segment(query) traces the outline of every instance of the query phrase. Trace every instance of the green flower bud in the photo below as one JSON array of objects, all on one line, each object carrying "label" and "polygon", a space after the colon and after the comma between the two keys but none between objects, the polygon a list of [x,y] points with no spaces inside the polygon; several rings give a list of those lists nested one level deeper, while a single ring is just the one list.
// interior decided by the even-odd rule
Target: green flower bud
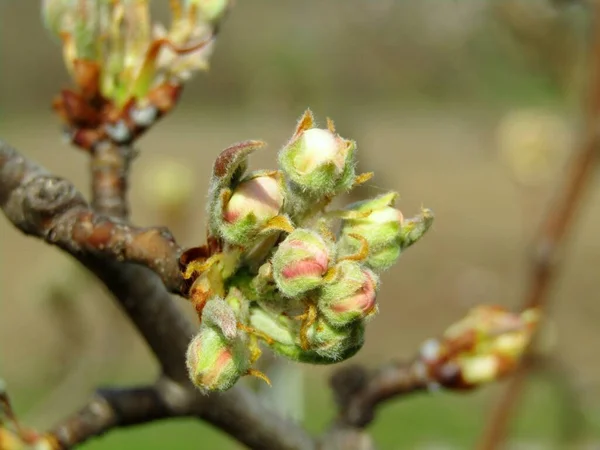
[{"label": "green flower bud", "polygon": [[283,295],[290,297],[297,297],[321,285],[323,281],[323,277],[327,271],[331,260],[330,248],[316,231],[304,229],[296,229],[279,245],[272,259],[273,275],[278,288]]},{"label": "green flower bud", "polygon": [[400,255],[401,249],[400,237],[403,218],[401,211],[392,207],[398,194],[394,193],[388,193],[369,200],[356,203],[348,206],[342,226],[340,238],[338,242],[338,255],[342,257],[358,253],[362,244],[354,235],[362,236],[368,244],[368,257],[362,262],[373,270],[381,271],[391,267],[396,261]]},{"label": "green flower bud", "polygon": [[349,358],[358,352],[364,343],[364,321],[356,321],[350,326],[343,328],[336,328],[320,317],[309,329],[307,336],[310,345],[310,349],[323,359],[322,363],[328,364],[338,362]]},{"label": "green flower bud", "polygon": [[416,242],[428,231],[432,224],[434,219],[433,213],[430,209],[424,208],[419,215],[412,218],[406,219],[403,223],[400,235],[401,245],[402,249],[408,248]]},{"label": "green flower bud", "polygon": [[202,19],[212,24],[218,23],[223,17],[231,6],[231,0],[186,0],[185,4],[189,7],[192,6],[196,7],[199,12]]},{"label": "green flower bud", "polygon": [[226,241],[232,244],[247,247],[251,246],[258,234],[267,228],[269,221],[277,217],[282,209],[284,201],[284,191],[281,177],[279,172],[262,172],[251,175],[240,182],[233,190],[229,197],[226,190],[218,200],[219,204],[212,211],[212,221],[214,226]]},{"label": "green flower bud", "polygon": [[301,119],[294,135],[281,151],[279,157],[279,163],[287,179],[291,182],[292,188],[297,196],[319,199],[337,194],[350,189],[355,179],[354,163],[355,142],[344,139],[335,133],[332,126],[328,129],[313,128],[313,116],[308,110]]},{"label": "green flower bud", "polygon": [[214,391],[224,391],[232,387],[242,375],[246,374],[250,367],[250,354],[245,342],[239,338],[229,340],[217,328],[202,324],[198,333],[189,344],[186,357],[186,363],[191,381],[201,390],[205,392]]},{"label": "green flower bud", "polygon": [[352,323],[365,318],[377,312],[376,297],[379,281],[377,275],[354,261],[346,260],[335,265],[335,278],[322,286],[318,300],[318,308],[332,326],[337,327],[344,327]]}]

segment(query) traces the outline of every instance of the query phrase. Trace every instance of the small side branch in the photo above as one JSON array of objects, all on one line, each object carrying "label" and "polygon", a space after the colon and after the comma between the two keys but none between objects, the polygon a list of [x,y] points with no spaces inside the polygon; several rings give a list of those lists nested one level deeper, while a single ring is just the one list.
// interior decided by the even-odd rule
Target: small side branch
[{"label": "small side branch", "polygon": [[176,417],[175,412],[171,411],[162,398],[159,391],[152,386],[129,389],[115,389],[99,390],[82,409],[72,416],[68,418],[45,437],[55,444],[56,450],[66,450],[117,427],[125,427],[148,422],[169,417]]},{"label": "small side branch", "polygon": [[90,166],[92,178],[92,206],[95,211],[111,217],[122,218],[128,217],[129,211],[127,196],[128,180],[130,163],[134,156],[134,149],[129,146],[119,146],[106,142],[96,146],[92,152]]},{"label": "small side branch", "polygon": [[340,413],[339,422],[344,425],[359,428],[364,428],[373,421],[378,406],[388,400],[416,392],[425,390],[431,382],[423,372],[417,370],[418,365],[411,363],[392,363],[372,372],[360,366],[348,366],[335,373],[330,381]]}]

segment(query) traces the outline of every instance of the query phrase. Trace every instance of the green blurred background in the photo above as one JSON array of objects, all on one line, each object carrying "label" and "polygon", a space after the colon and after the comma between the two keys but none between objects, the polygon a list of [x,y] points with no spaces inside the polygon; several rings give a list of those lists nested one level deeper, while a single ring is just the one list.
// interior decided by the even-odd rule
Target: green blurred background
[{"label": "green blurred background", "polygon": [[[251,161],[254,168],[275,166],[274,152],[288,139],[301,112],[310,106],[321,123],[332,116],[341,135],[358,140],[361,169],[376,171],[376,176],[358,195],[371,195],[391,189],[401,192],[400,208],[410,216],[423,204],[436,212],[436,223],[428,235],[385,274],[379,299],[381,314],[369,325],[366,346],[352,361],[374,366],[392,358],[410,358],[424,339],[437,335],[474,305],[484,303],[518,307],[528,275],[527,246],[553,189],[577,140],[580,92],[586,69],[585,48],[590,22],[581,6],[551,0],[239,0],[222,31],[209,73],[197,76],[186,88],[178,109],[138,143],[142,152],[131,175],[133,219],[138,225],[168,224],[185,247],[201,243],[204,236],[204,197],[211,164],[220,149],[241,139],[264,138],[271,146]],[[45,428],[81,405],[97,385],[151,382],[158,371],[148,351],[95,281],[57,250],[18,233],[4,220],[0,220],[0,374],[8,383],[20,416],[29,424]],[[596,344],[599,337],[598,270],[600,263],[600,191],[594,186],[566,255],[567,263],[552,293],[551,318],[541,341],[546,362],[532,379],[514,426],[509,449],[600,448],[600,366]],[[84,192],[88,189],[87,156],[65,145],[49,105],[57,90],[68,85],[58,44],[48,37],[40,22],[39,2],[32,0],[0,0],[0,136],[56,173],[73,180]],[[481,433],[487,412],[502,389],[498,384],[470,394],[421,393],[386,404],[371,431],[381,449],[472,449]],[[178,420],[115,432],[86,444],[86,449],[156,449],[237,448],[235,443],[196,421]],[[303,367],[305,411],[302,419],[313,433],[323,431],[335,413],[326,380],[334,367]],[[174,213],[157,203],[156,181],[164,168],[177,163],[190,169],[191,198]],[[155,0],[159,18],[166,11],[166,1]]]}]

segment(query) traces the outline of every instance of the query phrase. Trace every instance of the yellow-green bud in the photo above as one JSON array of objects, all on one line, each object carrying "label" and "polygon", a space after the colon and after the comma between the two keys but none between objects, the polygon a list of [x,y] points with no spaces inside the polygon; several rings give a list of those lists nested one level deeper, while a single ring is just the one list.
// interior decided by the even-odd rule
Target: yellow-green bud
[{"label": "yellow-green bud", "polygon": [[362,236],[368,244],[368,256],[363,263],[374,270],[380,271],[391,267],[401,254],[401,245],[400,238],[402,225],[404,220],[401,211],[393,207],[397,193],[388,193],[375,198],[349,205],[346,209],[346,217],[343,221],[338,247],[339,256],[345,256],[357,253],[363,243],[353,235]]},{"label": "yellow-green bud", "polygon": [[317,199],[321,199],[347,190],[353,185],[355,177],[354,163],[355,142],[344,139],[331,130],[314,128],[311,113],[307,112],[303,117],[293,137],[280,152],[279,163],[286,177],[292,184],[292,188],[296,195]]},{"label": "yellow-green bud", "polygon": [[212,24],[217,24],[223,17],[231,6],[231,0],[186,0],[185,4],[189,7],[192,6],[196,7],[201,17],[201,19]]}]

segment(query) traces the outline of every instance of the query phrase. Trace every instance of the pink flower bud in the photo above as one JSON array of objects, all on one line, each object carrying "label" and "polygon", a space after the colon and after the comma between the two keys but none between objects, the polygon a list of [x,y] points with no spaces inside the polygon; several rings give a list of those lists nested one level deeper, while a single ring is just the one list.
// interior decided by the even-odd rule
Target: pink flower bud
[{"label": "pink flower bud", "polygon": [[321,294],[318,301],[319,308],[332,326],[343,327],[353,322],[367,317],[376,312],[376,298],[378,286],[378,278],[373,272],[354,261],[347,260],[340,263],[336,267],[337,274],[333,281],[324,285],[321,290]]},{"label": "pink flower bud", "polygon": [[235,188],[231,197],[225,207],[223,213],[223,217],[226,222],[233,224],[238,222],[250,216],[254,216],[258,222],[264,223],[278,215],[283,205],[284,198],[283,193],[278,176],[270,175],[261,175],[242,182]]},{"label": "pink flower bud", "polygon": [[322,277],[327,272],[330,261],[330,250],[324,240],[314,231],[299,228],[292,232],[279,246],[272,260],[274,278],[281,293],[289,297],[296,297],[322,284]]},{"label": "pink flower bud", "polygon": [[223,391],[232,387],[238,379],[248,371],[250,364],[249,352],[241,338],[230,341],[218,330],[202,324],[200,330],[190,343],[187,351],[186,362],[191,381],[202,391]]}]

